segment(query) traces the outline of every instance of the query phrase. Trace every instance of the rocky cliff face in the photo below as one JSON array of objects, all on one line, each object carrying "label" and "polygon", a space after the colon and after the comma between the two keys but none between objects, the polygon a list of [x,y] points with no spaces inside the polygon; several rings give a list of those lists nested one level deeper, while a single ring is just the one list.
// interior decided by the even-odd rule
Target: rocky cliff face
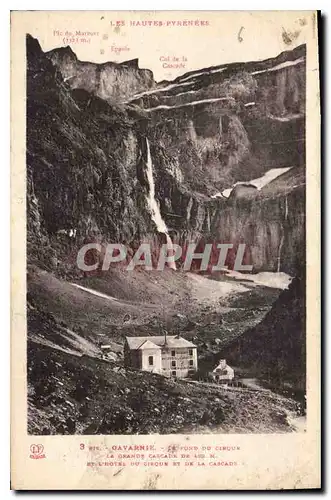
[{"label": "rocky cliff face", "polygon": [[[42,251],[38,242],[42,233],[47,235],[50,253],[58,253],[63,246],[64,253],[86,241],[100,240],[117,241],[131,241],[141,233],[147,235],[151,221],[145,205],[146,184],[140,174],[143,156],[141,143],[143,139],[133,118],[126,112],[83,90],[71,91],[61,74],[43,53],[35,40],[28,38],[28,68],[27,79],[28,91],[27,114],[27,166],[29,182],[28,187],[29,238],[36,252]],[[60,248],[56,247],[59,234],[63,236]]]},{"label": "rocky cliff face", "polygon": [[150,126],[150,133],[154,140],[162,144],[169,153],[178,160],[182,172],[192,187],[208,194],[215,189],[221,190],[238,180],[247,181],[273,167],[304,165],[305,65],[305,47],[301,46],[289,52],[284,52],[280,56],[265,61],[226,65],[205,69],[190,73],[178,78],[173,82],[166,82],[163,86],[133,97],[128,103],[143,108],[148,114]]},{"label": "rocky cliff face", "polygon": [[[133,247],[144,238],[154,241],[156,246],[163,240],[152,217],[146,200],[151,188],[147,173],[147,150],[150,149],[156,198],[164,222],[173,240],[183,243],[189,241],[246,242],[255,270],[279,270],[295,273],[299,252],[304,246],[305,181],[304,170],[304,95],[305,47],[300,47],[277,58],[255,63],[235,64],[205,69],[185,75],[172,82],[163,82],[156,87],[151,71],[138,69],[137,62],[99,65],[79,62],[71,49],[57,49],[44,55],[35,39],[27,37],[27,81],[28,91],[27,110],[28,230],[29,257],[43,262],[51,267],[65,263],[66,268],[73,267],[78,248],[87,241],[123,242]],[[238,181],[247,181],[277,167],[295,167],[263,188],[240,197],[236,188],[229,199],[210,197]]]},{"label": "rocky cliff face", "polygon": [[262,322],[253,328],[248,329],[240,339],[229,344],[221,354],[227,358],[229,362],[235,362],[237,366],[254,368],[258,373],[263,375],[265,379],[279,385],[288,382],[294,388],[305,391],[306,379],[306,353],[305,330],[306,313],[305,306],[305,287],[304,270],[302,274],[294,279],[287,290],[283,291]]},{"label": "rocky cliff face", "polygon": [[59,70],[65,82],[68,82],[70,89],[83,89],[103,99],[114,101],[121,101],[131,96],[136,93],[152,88],[155,83],[153,78],[153,74],[150,70],[139,68],[137,59],[130,60],[119,64],[111,62],[100,64],[79,61],[77,57],[70,47],[51,50],[46,55]]}]

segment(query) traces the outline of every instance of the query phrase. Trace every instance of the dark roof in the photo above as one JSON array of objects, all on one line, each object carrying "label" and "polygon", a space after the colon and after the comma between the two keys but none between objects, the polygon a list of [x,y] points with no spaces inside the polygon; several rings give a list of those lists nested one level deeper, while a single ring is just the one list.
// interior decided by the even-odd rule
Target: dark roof
[{"label": "dark roof", "polygon": [[[145,348],[151,348],[150,344],[154,344],[156,348],[157,347],[161,347],[165,346],[165,336],[164,335],[160,336],[135,337],[126,337],[126,340],[130,349],[135,350],[142,348],[144,348],[144,344],[148,341]],[[170,348],[191,347],[197,347],[193,343],[179,336],[171,336],[167,335],[167,341],[166,345]]]}]

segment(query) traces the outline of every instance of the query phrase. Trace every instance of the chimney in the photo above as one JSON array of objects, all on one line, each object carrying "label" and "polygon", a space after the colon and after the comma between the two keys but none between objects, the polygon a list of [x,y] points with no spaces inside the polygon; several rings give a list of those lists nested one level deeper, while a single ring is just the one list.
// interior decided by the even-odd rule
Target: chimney
[{"label": "chimney", "polygon": [[164,345],[167,345],[167,331],[165,328],[164,333]]},{"label": "chimney", "polygon": [[226,359],[221,359],[219,362],[219,366],[221,369],[225,369],[226,367]]}]

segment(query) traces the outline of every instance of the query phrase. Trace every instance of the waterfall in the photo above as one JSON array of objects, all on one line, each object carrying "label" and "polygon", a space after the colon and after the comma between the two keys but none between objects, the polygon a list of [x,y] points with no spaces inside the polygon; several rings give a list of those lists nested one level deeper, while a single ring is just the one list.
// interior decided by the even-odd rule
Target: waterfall
[{"label": "waterfall", "polygon": [[[282,232],[278,253],[277,264],[277,272],[280,272],[281,259],[281,255],[282,249],[284,242],[285,233],[283,224],[281,224]],[[288,200],[286,195],[285,200],[285,216],[284,218],[286,222],[288,219]]]},{"label": "waterfall", "polygon": [[219,119],[219,138],[222,143],[222,134],[223,130],[222,125],[222,114]]},{"label": "waterfall", "polygon": [[[152,219],[155,224],[157,228],[158,232],[165,234],[166,238],[167,248],[168,252],[173,252],[173,244],[171,239],[168,233],[168,229],[162,217],[159,206],[156,200],[155,195],[155,187],[153,175],[153,167],[149,143],[148,139],[146,137],[147,155],[147,160],[146,164],[147,168],[147,178],[149,186],[149,192],[146,197],[148,206],[151,214]],[[176,265],[173,260],[168,263],[170,268],[176,270]]]},{"label": "waterfall", "polygon": [[280,242],[278,254],[277,261],[277,272],[280,272],[281,260],[281,253],[284,241],[284,229],[282,225],[282,234]]}]

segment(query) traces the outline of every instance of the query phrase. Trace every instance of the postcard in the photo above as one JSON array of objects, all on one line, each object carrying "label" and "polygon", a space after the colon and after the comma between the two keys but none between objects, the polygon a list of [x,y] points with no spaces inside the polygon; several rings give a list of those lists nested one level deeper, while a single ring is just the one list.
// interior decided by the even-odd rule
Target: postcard
[{"label": "postcard", "polygon": [[12,277],[11,388],[12,489],[19,490],[287,490],[320,488],[320,114],[317,11],[13,11],[11,17],[11,273]]}]

